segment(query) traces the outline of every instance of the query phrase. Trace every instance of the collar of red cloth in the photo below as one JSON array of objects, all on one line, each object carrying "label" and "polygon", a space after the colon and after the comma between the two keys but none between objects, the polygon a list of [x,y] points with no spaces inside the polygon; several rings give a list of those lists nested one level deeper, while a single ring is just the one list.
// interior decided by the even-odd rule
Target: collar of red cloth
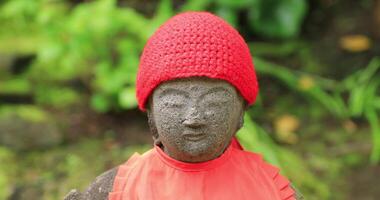
[{"label": "collar of red cloth", "polygon": [[221,156],[212,160],[203,162],[195,163],[191,163],[179,161],[167,155],[159,146],[155,146],[155,150],[158,155],[158,156],[164,163],[173,168],[183,171],[205,171],[213,169],[218,167],[222,165],[227,162],[230,157],[233,146],[231,143],[229,146]]}]

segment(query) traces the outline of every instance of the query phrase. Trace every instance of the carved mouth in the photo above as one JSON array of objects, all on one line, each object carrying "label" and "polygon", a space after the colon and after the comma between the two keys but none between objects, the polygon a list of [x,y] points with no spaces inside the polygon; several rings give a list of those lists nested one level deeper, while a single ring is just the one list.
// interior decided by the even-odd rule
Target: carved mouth
[{"label": "carved mouth", "polygon": [[188,140],[191,141],[199,141],[205,138],[206,136],[206,134],[202,133],[186,133],[182,135],[184,136],[183,137]]}]

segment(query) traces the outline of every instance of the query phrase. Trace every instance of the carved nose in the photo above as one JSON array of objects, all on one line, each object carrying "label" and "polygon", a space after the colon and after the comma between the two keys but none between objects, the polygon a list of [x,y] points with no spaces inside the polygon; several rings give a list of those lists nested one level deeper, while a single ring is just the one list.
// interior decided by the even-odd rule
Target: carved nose
[{"label": "carved nose", "polygon": [[191,128],[198,128],[205,125],[205,123],[200,114],[199,110],[197,108],[193,107],[189,109],[189,111],[185,117],[184,121],[183,122],[184,125]]},{"label": "carved nose", "polygon": [[184,125],[191,128],[197,128],[201,127],[205,125],[205,123],[198,119],[185,119],[183,122]]}]

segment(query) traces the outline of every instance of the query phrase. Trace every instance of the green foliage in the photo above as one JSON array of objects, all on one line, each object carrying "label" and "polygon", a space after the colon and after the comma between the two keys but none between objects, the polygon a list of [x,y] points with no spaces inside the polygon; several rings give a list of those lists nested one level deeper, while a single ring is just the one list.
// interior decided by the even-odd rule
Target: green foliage
[{"label": "green foliage", "polygon": [[281,0],[262,0],[258,1],[256,5],[249,8],[248,14],[248,18],[250,22],[251,28],[257,33],[266,37],[281,38],[287,38],[295,36],[299,33],[301,25],[306,14],[307,8],[307,2],[304,0],[289,0],[285,1]]},{"label": "green foliage", "polygon": [[3,119],[12,115],[16,115],[16,116],[29,121],[34,122],[41,122],[45,121],[49,119],[49,116],[47,112],[40,108],[36,106],[28,105],[21,105],[17,106],[6,106],[0,107],[0,119]]},{"label": "green foliage", "polygon": [[[343,117],[347,116],[347,110],[345,110],[342,104],[341,97],[334,96],[329,94],[322,86],[320,82],[315,81],[316,78],[312,75],[307,73],[297,72],[291,70],[283,66],[277,65],[256,57],[254,58],[255,62],[255,69],[260,73],[264,75],[271,76],[281,81],[290,89],[296,91],[310,99],[316,100],[324,106],[328,110],[333,114],[339,117]],[[303,78],[311,81],[308,85],[303,82]]]},{"label": "green foliage", "polygon": [[185,3],[185,4],[181,6],[180,11],[201,11],[206,10],[214,0],[190,0]]},{"label": "green foliage", "polygon": [[[122,90],[126,87],[134,88],[134,79],[138,63],[138,57],[148,34],[137,30],[146,25],[147,21],[131,9],[118,9],[115,2],[107,0],[80,5],[74,8],[65,19],[60,20],[59,24],[53,22],[50,32],[48,41],[37,54],[37,61],[31,73],[33,77],[38,77],[41,73],[46,74],[46,78],[55,81],[66,81],[74,79],[80,79],[94,94],[92,102],[98,102],[93,105],[96,110],[101,111],[118,108],[116,100]],[[55,70],[49,70],[54,66]]]},{"label": "green foliage", "polygon": [[29,93],[31,88],[29,83],[26,79],[22,78],[17,78],[9,80],[3,82],[0,86],[0,89],[1,93],[21,94]]},{"label": "green foliage", "polygon": [[239,0],[235,1],[227,0],[214,0],[215,7],[213,11],[226,20],[235,27],[239,27],[238,18],[239,14],[243,11],[248,13],[246,18],[247,24],[243,24],[250,27],[253,33],[257,34],[263,37],[272,38],[278,38],[282,39],[286,38],[290,38],[298,35],[300,31],[301,25],[306,14],[308,7],[307,1],[303,0],[290,0],[286,1],[278,0]]},{"label": "green foliage", "polygon": [[99,175],[111,166],[116,166],[127,160],[130,155],[135,152],[144,152],[150,147],[146,146],[131,146],[127,148],[121,148],[117,145],[108,145],[111,144],[116,144],[115,141],[105,140],[102,141],[93,139],[87,139],[63,148],[58,146],[47,151],[29,151],[18,154],[13,153],[6,148],[0,147],[0,199],[7,199],[11,193],[12,186],[17,185],[27,187],[29,191],[35,189],[35,185],[39,183],[43,190],[42,196],[32,196],[27,198],[34,199],[41,199],[45,200],[58,199],[62,199],[71,189],[76,188],[83,190],[92,181]]},{"label": "green foliage", "polygon": [[282,169],[281,173],[291,178],[291,181],[297,186],[301,188],[305,188],[307,193],[305,194],[314,194],[314,197],[307,197],[307,199],[326,199],[330,196],[330,192],[326,184],[322,182],[314,175],[310,172],[306,164],[298,155],[291,151],[281,147],[274,143],[274,142],[266,131],[251,120],[250,116],[247,113],[244,118],[244,125],[239,131],[237,135],[243,146],[247,149],[251,151],[260,153],[264,156],[265,160],[276,166],[280,167]]},{"label": "green foliage", "polygon": [[[93,96],[91,101],[94,109],[103,112],[113,109],[136,107],[136,102],[131,94],[135,87],[135,80],[140,53],[147,39],[160,24],[172,15],[171,1],[166,0],[162,1],[154,18],[150,20],[130,8],[120,8],[116,6],[116,1],[112,0],[97,1],[79,5],[71,9],[60,1],[25,1],[19,0],[6,2],[1,8],[0,20],[15,22],[6,24],[10,28],[15,27],[18,36],[13,38],[18,41],[20,37],[31,38],[45,38],[40,42],[35,42],[36,46],[29,49],[34,49],[38,57],[28,72],[27,78],[17,82],[9,79],[5,93],[32,93],[38,103],[61,108],[79,102],[80,98],[74,88],[66,86],[68,81],[79,80],[92,92]],[[1,35],[4,40],[9,41],[8,35]],[[31,31],[36,34],[27,36]],[[28,23],[23,22],[28,19]]]},{"label": "green foliage", "polygon": [[[16,0],[3,3],[0,8],[0,20],[7,29],[14,30],[12,35],[9,31],[1,32],[0,41],[7,41],[1,46],[0,51],[24,53],[35,53],[37,57],[25,76],[20,77],[17,81],[10,78],[6,83],[6,87],[0,91],[7,94],[20,94],[32,95],[38,104],[61,108],[80,103],[83,97],[78,94],[78,88],[67,83],[78,80],[91,94],[90,105],[99,112],[114,110],[135,108],[137,104],[133,93],[135,86],[135,81],[140,55],[147,39],[165,20],[175,14],[171,0],[161,0],[154,16],[151,20],[128,7],[118,7],[115,0],[100,0],[78,5],[72,7],[64,1],[38,0],[34,1]],[[246,9],[253,9],[258,12],[266,8],[260,0],[241,0],[237,1],[217,0],[201,1],[193,0],[181,5],[180,11],[193,10],[204,10],[215,4],[215,12],[238,27],[238,13]],[[7,43],[10,41],[26,41],[21,46]],[[286,3],[279,4],[287,8],[293,6]],[[293,14],[293,10],[283,10],[282,12]],[[255,21],[260,23],[261,18]],[[277,24],[267,26],[277,26]]]},{"label": "green foliage", "polygon": [[[308,6],[306,0],[291,0],[287,1],[271,0],[190,0],[180,6],[178,10],[174,10],[171,0],[161,0],[153,17],[147,17],[129,7],[119,7],[116,0],[100,0],[74,4],[61,0],[9,0],[0,2],[0,22],[3,27],[0,31],[0,54],[13,56],[36,55],[36,58],[26,71],[18,75],[8,72],[6,67],[0,66],[0,95],[6,94],[31,96],[37,105],[49,106],[64,110],[72,105],[81,103],[88,104],[98,112],[105,112],[136,108],[135,81],[140,55],[149,36],[166,20],[179,11],[200,10],[208,10],[217,14],[248,35],[258,35],[262,37],[281,39],[295,38],[300,31]],[[380,102],[379,89],[380,81],[379,77],[380,59],[376,57],[365,67],[341,81],[328,79],[303,71],[298,71],[266,61],[265,57],[285,58],[294,55],[302,57],[305,68],[321,67],[315,64],[304,42],[289,40],[282,43],[270,44],[262,42],[250,44],[258,76],[273,79],[314,107],[321,106],[333,116],[342,121],[352,118],[366,119],[371,129],[373,146],[371,160],[375,164],[380,161],[380,135],[379,118]],[[15,177],[20,175],[24,178],[28,176],[24,169],[34,166],[30,173],[39,175],[46,185],[62,182],[61,187],[46,187],[47,191],[42,199],[58,199],[73,187],[83,188],[91,179],[105,168],[104,163],[115,166],[121,157],[127,158],[135,148],[125,149],[114,147],[110,150],[93,141],[85,141],[70,148],[68,153],[59,147],[50,152],[27,153],[25,157],[16,155],[4,148],[0,148],[0,199],[7,197],[10,192],[10,185],[18,181]],[[305,161],[293,152],[277,144],[267,130],[255,123],[247,114],[245,124],[238,136],[247,149],[262,153],[269,162],[282,168],[284,173],[306,193],[315,195],[314,199],[327,199],[332,196],[325,183],[311,173]],[[3,117],[11,113],[36,122],[49,118],[43,109],[33,106],[2,107],[0,111]],[[313,157],[314,166],[330,167],[325,159]],[[356,164],[361,160],[354,156],[345,156],[346,162]],[[285,105],[294,100],[281,99],[278,104]],[[310,113],[323,113],[324,109],[310,109]],[[266,103],[267,94],[262,94],[258,99]],[[258,108],[263,112],[267,112],[259,100]],[[338,173],[337,167],[331,171]],[[89,162],[95,168],[88,167]]]},{"label": "green foliage", "polygon": [[15,174],[11,172],[14,170],[14,166],[8,164],[13,159],[13,155],[12,152],[5,148],[1,147],[0,148],[0,164],[1,162],[0,169],[0,199],[5,199],[10,195],[11,191],[11,185],[9,184],[10,180],[9,180],[12,175],[14,175]]},{"label": "green foliage", "polygon": [[80,95],[77,91],[67,87],[52,86],[40,85],[39,86],[35,86],[35,100],[37,104],[46,105],[52,106],[58,108],[65,108],[81,100]]},{"label": "green foliage", "polygon": [[373,148],[371,156],[371,161],[374,163],[378,163],[380,160],[380,130],[379,123],[380,125],[379,113],[380,109],[378,105],[380,96],[379,94],[380,82],[378,72],[380,68],[380,58],[376,57],[369,63],[367,67],[346,78],[343,83],[343,91],[348,93],[349,95],[348,103],[347,107],[348,111],[352,117],[360,117],[364,116],[368,121],[370,125],[372,133],[373,143]]},{"label": "green foliage", "polygon": [[[333,86],[329,83],[328,87],[321,81],[316,81],[319,79],[309,74],[290,70],[285,67],[273,64],[265,61],[259,58],[255,58],[255,68],[260,74],[274,77],[278,80],[282,81],[288,88],[304,95],[306,99],[319,102],[320,104],[332,114],[338,118],[345,119],[352,117],[365,117],[371,126],[373,138],[373,148],[371,158],[371,162],[376,163],[380,161],[380,136],[379,119],[378,114],[380,110],[378,106],[380,97],[377,90],[380,88],[380,80],[378,77],[377,73],[380,67],[380,58],[374,57],[367,67],[351,75],[339,83],[335,82]],[[309,77],[311,82],[307,87],[303,86],[302,77]],[[345,102],[344,97],[348,95],[349,99]]]},{"label": "green foliage", "polygon": [[263,155],[267,161],[277,166],[281,167],[281,164],[278,157],[277,147],[273,141],[265,131],[251,120],[248,114],[246,114],[244,118],[244,125],[239,131],[238,135],[237,135],[243,146],[249,149],[249,150],[263,154]]}]

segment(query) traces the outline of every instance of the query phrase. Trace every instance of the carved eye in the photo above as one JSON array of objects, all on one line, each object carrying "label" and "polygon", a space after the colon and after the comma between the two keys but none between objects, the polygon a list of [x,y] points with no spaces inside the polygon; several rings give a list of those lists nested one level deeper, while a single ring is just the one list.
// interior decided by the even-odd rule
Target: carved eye
[{"label": "carved eye", "polygon": [[232,99],[231,94],[227,91],[223,89],[220,89],[216,88],[219,90],[213,91],[212,91],[203,96],[202,103],[203,101],[203,105],[210,109],[215,108],[221,108],[229,106],[229,104]]},{"label": "carved eye", "polygon": [[181,93],[181,92],[170,90],[166,91],[164,91],[164,93],[160,96],[158,101],[162,103],[161,105],[162,105],[167,108],[181,108],[185,106],[186,104],[186,96]]},{"label": "carved eye", "polygon": [[208,102],[207,105],[208,107],[213,108],[217,108],[222,107],[225,102],[219,101],[211,101],[213,102]]},{"label": "carved eye", "polygon": [[166,101],[165,103],[164,101],[164,106],[170,108],[182,108],[186,105],[184,103],[177,101]]}]

